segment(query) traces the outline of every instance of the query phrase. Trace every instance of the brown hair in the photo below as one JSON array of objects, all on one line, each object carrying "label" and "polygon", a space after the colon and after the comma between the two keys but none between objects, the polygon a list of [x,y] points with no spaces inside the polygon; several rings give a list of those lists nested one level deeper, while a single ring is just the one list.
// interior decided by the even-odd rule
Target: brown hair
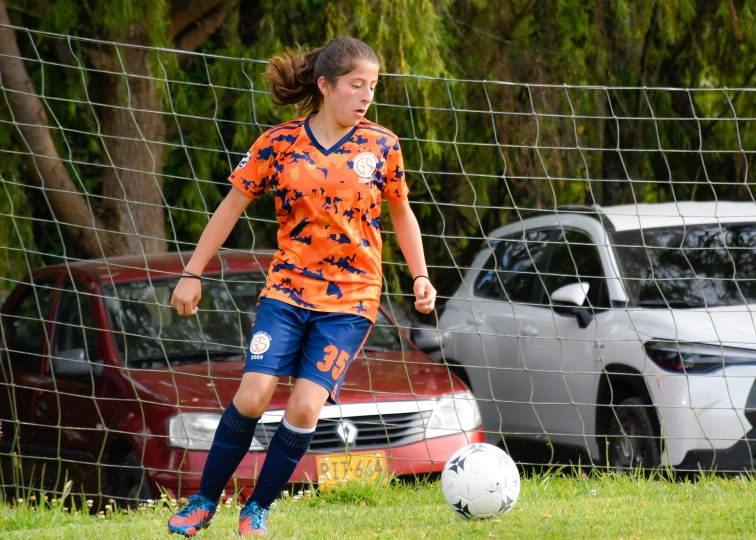
[{"label": "brown hair", "polygon": [[274,101],[277,105],[302,104],[301,108],[304,113],[318,110],[323,103],[323,96],[318,87],[317,82],[322,75],[330,85],[335,85],[339,77],[352,71],[360,60],[380,65],[379,58],[367,44],[358,39],[346,37],[332,39],[326,46],[304,53],[298,44],[296,50],[288,49],[284,55],[272,58],[265,74],[269,82]]}]

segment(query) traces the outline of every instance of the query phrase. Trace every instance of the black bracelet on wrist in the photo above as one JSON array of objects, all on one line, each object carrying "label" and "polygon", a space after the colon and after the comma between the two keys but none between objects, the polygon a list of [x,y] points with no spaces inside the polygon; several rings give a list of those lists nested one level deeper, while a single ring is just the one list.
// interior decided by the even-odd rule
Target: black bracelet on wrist
[{"label": "black bracelet on wrist", "polygon": [[196,279],[201,280],[201,276],[198,275],[185,270],[183,270],[182,275],[181,277],[185,277],[192,278]]},{"label": "black bracelet on wrist", "polygon": [[424,275],[419,275],[414,278],[413,279],[413,284],[414,284],[416,280],[420,278],[424,278],[429,279],[428,276]]}]

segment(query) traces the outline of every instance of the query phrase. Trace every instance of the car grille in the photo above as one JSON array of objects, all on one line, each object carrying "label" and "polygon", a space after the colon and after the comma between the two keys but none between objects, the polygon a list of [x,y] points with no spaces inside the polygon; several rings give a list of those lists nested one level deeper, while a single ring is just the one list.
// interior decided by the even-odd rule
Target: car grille
[{"label": "car grille", "polygon": [[[344,420],[352,423],[357,430],[356,438],[349,445],[349,450],[363,450],[404,445],[423,440],[425,428],[433,411],[375,415],[344,418]],[[337,417],[332,419],[320,419],[316,427],[314,436],[309,448],[311,452],[341,452],[345,450],[347,445],[339,435],[337,429],[342,420]],[[255,437],[266,449],[280,422],[267,422],[258,424],[255,431]]]}]

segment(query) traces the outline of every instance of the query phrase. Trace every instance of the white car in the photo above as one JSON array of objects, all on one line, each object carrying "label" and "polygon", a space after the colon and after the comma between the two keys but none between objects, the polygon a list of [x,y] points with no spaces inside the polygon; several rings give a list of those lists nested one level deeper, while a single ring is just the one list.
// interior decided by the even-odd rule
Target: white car
[{"label": "white car", "polygon": [[[548,442],[548,448],[572,448],[589,457],[591,462],[618,470],[662,465],[682,470],[740,470],[754,467],[756,445],[756,202],[682,202],[604,207],[572,207],[528,217],[494,231],[470,267],[461,286],[448,301],[439,322],[441,356],[470,384],[480,406],[488,443]],[[427,331],[415,341],[425,348],[433,347]]]}]

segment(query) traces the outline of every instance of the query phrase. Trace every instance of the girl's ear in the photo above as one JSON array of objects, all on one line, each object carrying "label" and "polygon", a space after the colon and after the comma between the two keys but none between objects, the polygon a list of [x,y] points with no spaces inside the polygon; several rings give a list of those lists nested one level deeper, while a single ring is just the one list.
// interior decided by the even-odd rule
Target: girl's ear
[{"label": "girl's ear", "polygon": [[325,78],[326,77],[321,76],[318,80],[317,83],[318,87],[325,98],[326,97],[327,97],[330,92],[330,86],[328,82]]}]

